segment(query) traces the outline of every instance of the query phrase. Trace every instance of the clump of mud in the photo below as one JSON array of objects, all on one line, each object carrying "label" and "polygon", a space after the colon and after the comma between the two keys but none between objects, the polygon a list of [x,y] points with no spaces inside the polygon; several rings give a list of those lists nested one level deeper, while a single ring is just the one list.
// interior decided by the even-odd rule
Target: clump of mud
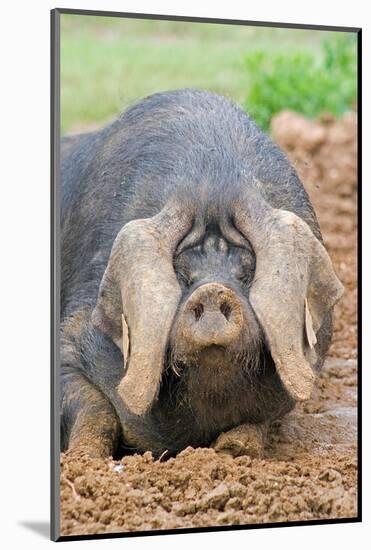
[{"label": "clump of mud", "polygon": [[74,456],[67,453],[61,456],[61,531],[63,535],[137,531],[321,519],[356,517],[357,513],[356,411],[357,383],[356,344],[356,202],[357,182],[356,159],[356,116],[351,112],[338,121],[326,116],[319,122],[310,121],[294,113],[285,112],[276,116],[272,123],[273,138],[287,153],[302,179],[316,210],[325,242],[337,272],[345,287],[345,296],[336,309],[333,344],[311,400],[298,406],[295,411],[276,423],[270,434],[264,456],[260,458],[239,457],[217,454],[212,448],[186,449],[175,458],[164,461],[155,461],[150,453],[124,457],[121,461],[91,459],[85,455]]}]

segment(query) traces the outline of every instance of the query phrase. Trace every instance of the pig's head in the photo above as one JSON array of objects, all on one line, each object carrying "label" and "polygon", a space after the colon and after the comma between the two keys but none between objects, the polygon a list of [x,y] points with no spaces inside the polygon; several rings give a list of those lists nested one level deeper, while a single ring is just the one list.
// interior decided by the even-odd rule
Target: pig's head
[{"label": "pig's head", "polygon": [[223,397],[232,386],[241,382],[241,377],[245,376],[249,379],[255,375],[261,365],[261,349],[264,339],[262,330],[255,316],[249,301],[249,292],[255,271],[255,255],[248,241],[244,239],[242,248],[241,238],[228,223],[221,228],[215,222],[204,226],[199,239],[197,231],[189,233],[193,238],[193,242],[188,241],[186,248],[181,245],[174,262],[174,266],[182,291],[182,296],[170,333],[168,364],[179,377],[185,377],[192,394],[196,392],[201,400],[204,396]]},{"label": "pig's head", "polygon": [[297,401],[308,399],[313,389],[316,335],[324,318],[341,296],[343,290],[334,272],[326,250],[303,220],[291,212],[272,208],[263,198],[258,181],[247,194],[234,201],[223,218],[211,223],[200,223],[194,208],[176,199],[170,200],[160,213],[151,218],[134,220],[125,225],[116,238],[100,288],[97,305],[93,313],[93,322],[121,348],[125,359],[125,370],[117,390],[128,409],[136,415],[145,415],[157,398],[164,370],[170,367],[180,376],[194,368],[209,374],[198,378],[204,385],[218,380],[227,384],[238,373],[250,378],[259,368],[260,351],[264,345],[268,348],[281,381],[291,397]]}]

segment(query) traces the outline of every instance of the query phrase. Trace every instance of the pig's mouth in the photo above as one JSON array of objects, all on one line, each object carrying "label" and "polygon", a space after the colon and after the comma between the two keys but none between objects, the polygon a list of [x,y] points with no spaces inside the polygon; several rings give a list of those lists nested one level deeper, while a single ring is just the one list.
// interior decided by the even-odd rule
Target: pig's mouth
[{"label": "pig's mouth", "polygon": [[233,396],[238,387],[239,392],[242,388],[251,390],[258,378],[264,374],[266,366],[264,347],[262,341],[256,341],[244,350],[237,350],[230,346],[212,345],[207,346],[196,352],[190,351],[188,355],[184,354],[178,355],[175,348],[169,352],[164,376],[169,380],[180,400],[184,401],[185,397],[188,402],[198,401],[202,399],[222,402],[226,399]]}]

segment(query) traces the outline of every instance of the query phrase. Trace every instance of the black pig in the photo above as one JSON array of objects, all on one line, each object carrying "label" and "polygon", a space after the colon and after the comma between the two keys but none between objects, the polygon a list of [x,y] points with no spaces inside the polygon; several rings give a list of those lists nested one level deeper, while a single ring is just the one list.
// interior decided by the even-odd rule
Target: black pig
[{"label": "black pig", "polygon": [[[62,450],[83,450],[94,456],[107,456],[125,449],[150,450],[157,455],[167,451],[172,455],[185,447],[215,444],[217,449],[231,448],[233,453],[256,453],[268,423],[290,411],[297,401],[308,399],[330,343],[332,330],[332,308],[343,292],[324,247],[316,217],[305,190],[285,155],[259,130],[246,113],[225,98],[205,91],[181,90],[152,95],[130,108],[116,121],[100,131],[62,139],[61,171],[61,444]],[[233,432],[238,433],[237,451],[233,449]]]}]

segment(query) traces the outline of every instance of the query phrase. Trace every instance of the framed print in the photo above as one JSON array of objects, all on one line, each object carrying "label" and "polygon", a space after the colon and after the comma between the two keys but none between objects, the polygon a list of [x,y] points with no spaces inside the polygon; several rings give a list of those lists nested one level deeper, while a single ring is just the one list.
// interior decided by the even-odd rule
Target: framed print
[{"label": "framed print", "polygon": [[358,153],[360,105],[361,29],[58,9],[52,11],[52,300],[52,539],[65,540],[361,521],[360,472],[358,330],[360,162]]}]

